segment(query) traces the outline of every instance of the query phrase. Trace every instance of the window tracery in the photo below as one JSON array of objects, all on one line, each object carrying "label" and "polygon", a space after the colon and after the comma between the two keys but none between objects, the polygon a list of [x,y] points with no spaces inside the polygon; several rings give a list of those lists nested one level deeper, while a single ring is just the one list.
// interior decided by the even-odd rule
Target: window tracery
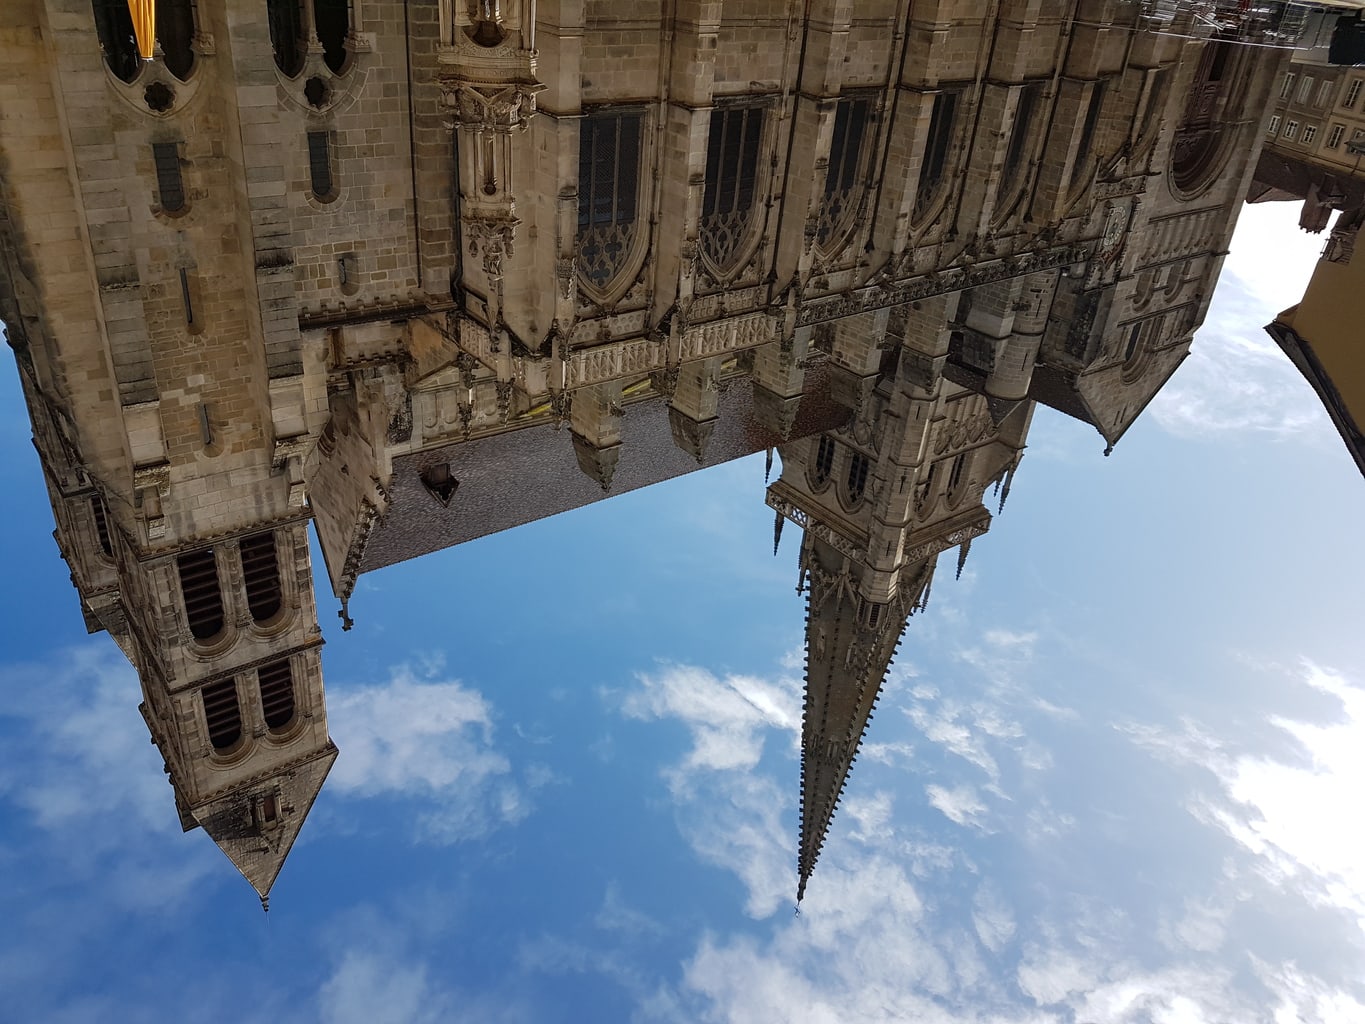
[{"label": "window tracery", "polygon": [[579,176],[578,182],[579,198],[577,248],[579,273],[591,287],[602,292],[625,269],[633,252],[637,232],[639,171],[642,153],[643,111],[599,111],[584,118],[580,125]]},{"label": "window tracery", "polygon": [[923,217],[938,199],[944,182],[961,96],[961,89],[945,89],[934,96],[929,128],[925,140],[914,210],[916,219]]},{"label": "window tracery", "polygon": [[724,273],[735,269],[751,233],[758,182],[758,165],[765,110],[764,105],[751,105],[718,107],[711,114],[701,221],[701,252],[717,271]]},{"label": "window tracery", "polygon": [[823,197],[816,229],[816,242],[824,250],[831,251],[844,242],[858,205],[858,173],[861,167],[867,125],[871,110],[871,101],[866,98],[851,97],[839,99],[836,110]]}]

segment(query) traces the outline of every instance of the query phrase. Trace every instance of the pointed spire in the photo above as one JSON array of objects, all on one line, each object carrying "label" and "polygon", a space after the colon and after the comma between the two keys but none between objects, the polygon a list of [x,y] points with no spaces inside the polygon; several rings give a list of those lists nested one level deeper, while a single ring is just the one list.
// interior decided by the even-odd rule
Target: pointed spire
[{"label": "pointed spire", "polygon": [[809,560],[809,594],[807,602],[807,655],[802,737],[801,812],[797,901],[801,901],[817,861],[908,616],[899,598],[887,605],[873,604],[861,597],[841,555],[819,544],[803,553]]},{"label": "pointed spire", "polygon": [[773,553],[775,557],[778,554],[785,518],[782,513],[779,511],[775,513],[774,534],[774,540]]},{"label": "pointed spire", "polygon": [[962,574],[970,551],[972,541],[970,537],[959,546],[957,567],[955,578],[960,580]]},{"label": "pointed spire", "polygon": [[765,485],[768,484],[773,464],[773,454],[774,450],[770,445],[766,450],[765,476],[764,479]]},{"label": "pointed spire", "polygon": [[244,784],[192,809],[193,818],[232,862],[256,891],[264,910],[268,911],[268,896],[337,755],[337,748],[329,742],[322,750],[303,760],[283,766],[272,775]]},{"label": "pointed spire", "polygon": [[1022,459],[1023,453],[1021,449],[1016,455],[1009,465],[1005,475],[997,512],[1002,512],[1005,504],[1009,495],[1014,475]]}]

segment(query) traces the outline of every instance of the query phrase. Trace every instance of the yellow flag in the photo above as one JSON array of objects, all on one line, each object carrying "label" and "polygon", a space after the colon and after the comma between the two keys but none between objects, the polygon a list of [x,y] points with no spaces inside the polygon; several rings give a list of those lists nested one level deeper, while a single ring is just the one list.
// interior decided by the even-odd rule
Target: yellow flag
[{"label": "yellow flag", "polygon": [[144,60],[151,60],[154,54],[155,40],[155,0],[128,0],[128,3],[140,57]]}]

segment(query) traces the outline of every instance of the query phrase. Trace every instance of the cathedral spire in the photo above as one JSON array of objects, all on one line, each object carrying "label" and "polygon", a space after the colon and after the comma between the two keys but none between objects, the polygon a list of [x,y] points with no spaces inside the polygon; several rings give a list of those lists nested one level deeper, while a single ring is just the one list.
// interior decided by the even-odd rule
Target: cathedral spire
[{"label": "cathedral spire", "polygon": [[809,569],[809,592],[807,608],[807,655],[802,740],[801,796],[801,830],[798,860],[798,902],[803,898],[849,774],[913,604],[926,583],[931,562],[906,575],[895,597],[887,605],[869,601],[859,592],[854,577],[858,569],[832,548],[808,535],[804,553]]}]

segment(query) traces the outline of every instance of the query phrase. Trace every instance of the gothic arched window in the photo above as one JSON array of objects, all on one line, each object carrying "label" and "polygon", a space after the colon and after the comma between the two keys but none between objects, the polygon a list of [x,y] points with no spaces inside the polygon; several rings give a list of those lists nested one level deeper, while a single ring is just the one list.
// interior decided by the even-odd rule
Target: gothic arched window
[{"label": "gothic arched window", "polygon": [[302,69],[306,44],[303,28],[301,0],[267,0],[267,20],[275,62],[280,71],[290,77],[297,75]]},{"label": "gothic arched window", "polygon": [[637,111],[604,111],[591,113],[580,122],[578,194],[579,198],[577,243],[580,274],[596,289],[604,289],[625,266],[632,251],[636,233],[639,169],[641,161],[643,112]]},{"label": "gothic arched window", "polygon": [[1106,83],[1102,80],[1092,84],[1086,114],[1071,171],[1071,183],[1075,183],[1090,163],[1091,153],[1094,143],[1094,138],[1103,106]]},{"label": "gothic arched window", "polygon": [[105,61],[116,76],[126,82],[130,82],[137,76],[139,69],[139,60],[130,11],[126,0],[92,0],[96,31]]},{"label": "gothic arched window", "polygon": [[254,622],[261,623],[268,621],[279,612],[281,605],[281,586],[276,551],[275,536],[271,533],[262,533],[245,538],[238,542],[249,609]]},{"label": "gothic arched window", "polygon": [[346,46],[351,30],[351,0],[313,0],[315,25],[318,39],[322,45],[324,62],[333,73],[340,74],[348,57]]},{"label": "gothic arched window", "polygon": [[1188,94],[1184,111],[1174,139],[1170,172],[1176,192],[1191,196],[1201,191],[1216,177],[1228,152],[1228,126],[1239,121],[1239,111],[1235,108],[1245,97],[1247,91],[1238,80],[1243,77],[1239,72],[1244,65],[1237,64],[1232,44],[1225,40],[1214,40],[1206,44]]},{"label": "gothic arched window", "polygon": [[835,442],[827,435],[822,435],[818,442],[814,461],[811,466],[810,481],[813,488],[822,488],[829,481],[832,471],[835,452]]},{"label": "gothic arched window", "polygon": [[846,230],[851,224],[857,204],[857,181],[867,124],[871,109],[871,101],[866,98],[841,98],[836,109],[823,199],[816,230],[816,241],[824,249],[829,250],[842,241]]},{"label": "gothic arched window", "polygon": [[217,636],[224,627],[224,613],[214,551],[210,548],[179,555],[177,559],[178,572],[190,632],[196,640],[207,641]]},{"label": "gothic arched window", "polygon": [[263,718],[268,729],[276,733],[284,731],[293,723],[295,715],[295,699],[291,663],[287,658],[261,667],[256,671]]},{"label": "gothic arched window", "polygon": [[100,548],[105,557],[113,557],[112,540],[108,524],[106,506],[101,496],[97,495],[91,498],[91,506],[97,538]]},{"label": "gothic arched window", "polygon": [[1025,185],[1024,174],[1029,143],[1033,134],[1035,115],[1044,86],[1042,82],[1026,82],[1019,88],[1014,115],[1001,174],[998,194],[1001,205],[1000,214],[1006,217],[1015,204],[1015,200]]},{"label": "gothic arched window", "polygon": [[327,203],[333,201],[337,196],[331,161],[331,144],[330,133],[326,131],[307,131],[307,143],[311,192],[317,201]]},{"label": "gothic arched window", "polygon": [[857,506],[864,496],[869,469],[869,464],[865,455],[856,452],[850,460],[846,477],[845,497],[848,505],[852,507]]},{"label": "gothic arched window", "polygon": [[193,41],[195,34],[195,0],[158,0],[156,11],[156,35],[163,52],[165,66],[177,78],[183,81],[187,79],[194,63]]},{"label": "gothic arched window", "polygon": [[914,213],[918,217],[926,213],[938,197],[945,179],[961,95],[961,89],[945,89],[935,95],[921,163]]},{"label": "gothic arched window", "polygon": [[758,166],[765,111],[764,105],[724,106],[711,111],[701,223],[701,250],[716,269],[722,272],[732,270],[739,259],[753,223],[753,212],[758,183]]},{"label": "gothic arched window", "polygon": [[216,752],[230,751],[242,738],[241,717],[235,679],[229,678],[205,686],[201,693],[210,743]]}]

